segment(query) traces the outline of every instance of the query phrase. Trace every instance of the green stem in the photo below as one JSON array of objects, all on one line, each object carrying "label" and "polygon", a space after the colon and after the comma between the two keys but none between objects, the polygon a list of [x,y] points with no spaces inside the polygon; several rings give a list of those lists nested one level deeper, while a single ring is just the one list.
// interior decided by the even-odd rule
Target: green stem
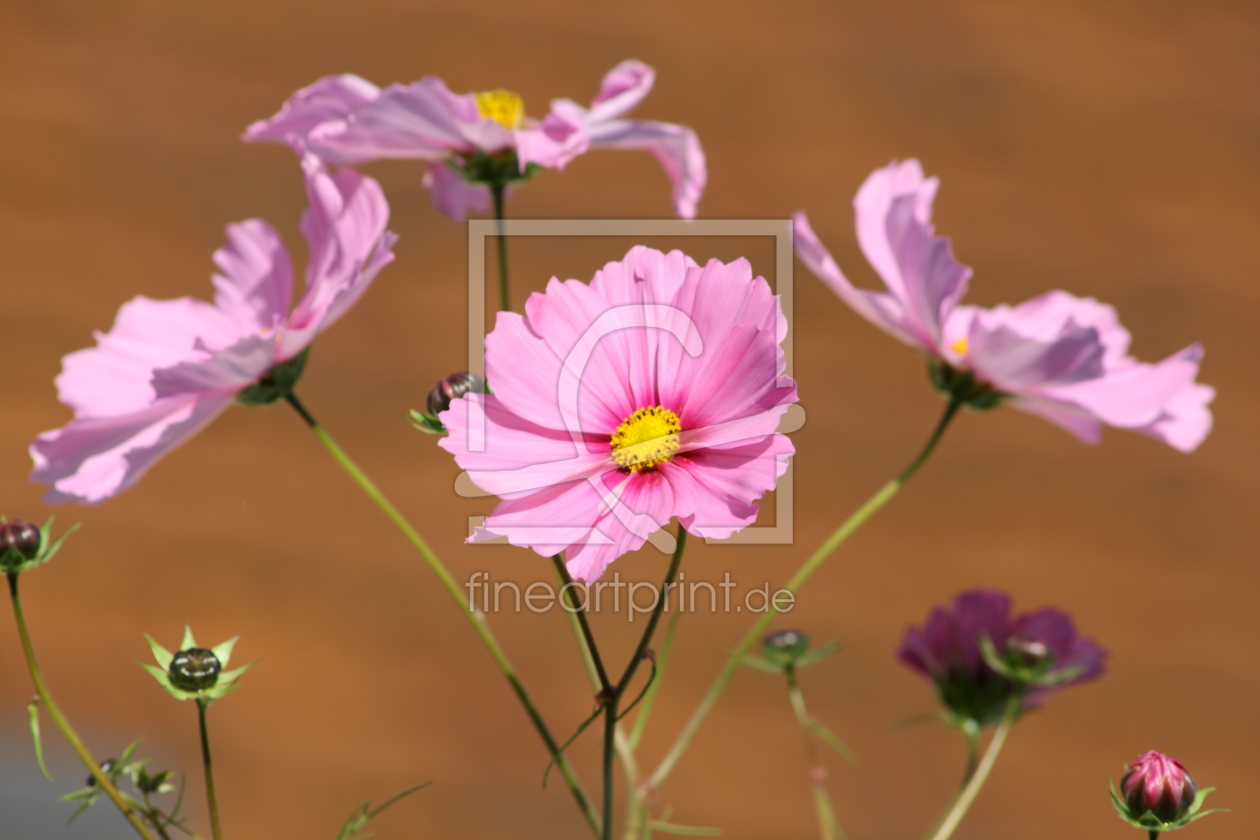
[{"label": "green stem", "polygon": [[1160,833],[1158,830],[1153,830],[1149,830],[1149,840],[1157,840]]},{"label": "green stem", "polygon": [[571,608],[568,612],[575,623],[580,634],[581,647],[593,670],[597,681],[597,689],[606,694],[612,692],[614,688],[610,680],[597,648],[584,605],[579,609],[573,589],[575,582],[568,571],[563,555],[557,554],[551,558],[562,583],[561,587]]},{"label": "green stem", "polygon": [[[914,459],[894,479],[883,486],[831,534],[827,539],[801,566],[783,588],[795,594],[824,561],[868,519],[896,495],[904,484],[918,471],[934,450],[962,403],[956,399],[951,399],[927,442]],[[661,763],[647,781],[651,789],[658,788],[673,770],[746,655],[763,635],[778,613],[776,605],[772,602],[769,609],[758,619],[728,658],[723,668]]]},{"label": "green stem", "polygon": [[454,578],[423,538],[362,470],[348,456],[316,421],[293,393],[288,393],[286,399],[305,421],[334,459],[397,528],[418,552],[468,621],[510,686],[548,750],[590,827],[596,835],[600,835],[600,820],[567,758],[559,750],[559,746],[489,626],[483,613],[475,608]]},{"label": "green stem", "polygon": [[199,697],[196,701],[198,711],[200,740],[203,762],[207,799],[213,840],[222,840],[222,835],[219,814],[206,719],[206,713],[209,702]]},{"label": "green stem", "polygon": [[963,787],[959,794],[939,823],[935,832],[930,835],[930,840],[947,840],[953,833],[967,812],[989,775],[1003,746],[1010,729],[1017,717],[1022,703],[1022,692],[1015,692],[1009,700],[1001,720],[975,772]]},{"label": "green stem", "polygon": [[963,726],[962,731],[967,740],[968,758],[961,785],[966,785],[974,775],[978,766],[980,755],[979,747],[980,731],[979,725],[969,719]]},{"label": "green stem", "polygon": [[681,609],[672,616],[667,624],[660,651],[657,656],[656,674],[637,710],[634,722],[629,737],[629,745],[631,749],[637,749],[647,724],[656,697],[664,678],[672,651],[673,641],[678,623],[683,613]]},{"label": "green stem", "polygon": [[99,788],[104,791],[138,835],[146,840],[156,840],[137,812],[113,783],[72,727],[53,698],[38,664],[19,596],[18,573],[9,573],[7,577],[12,606],[24,655],[33,684],[40,701],[72,748],[89,771]]},{"label": "green stem", "polygon": [[613,688],[606,701],[603,755],[603,840],[611,840],[613,835],[614,785],[613,761],[617,745],[616,737],[619,702],[632,681],[647,650],[664,608],[668,592],[676,579],[686,544],[687,533],[680,525],[677,530],[676,545],[665,579],[640,640],[622,676]]},{"label": "green stem", "polygon": [[162,840],[171,840],[164,826],[166,817],[161,810],[152,804],[149,792],[143,792],[143,800],[146,810],[146,815],[149,821]]},{"label": "green stem", "polygon": [[806,705],[796,677],[795,667],[786,667],[784,671],[790,698],[795,716],[804,738],[809,765],[809,774],[817,819],[822,840],[847,840],[836,816],[826,789],[826,768],[819,756]]},{"label": "green stem", "polygon": [[498,249],[500,288],[500,311],[511,311],[507,261],[504,203],[506,185],[501,182],[495,182],[490,185],[490,190],[492,195],[496,222]]}]

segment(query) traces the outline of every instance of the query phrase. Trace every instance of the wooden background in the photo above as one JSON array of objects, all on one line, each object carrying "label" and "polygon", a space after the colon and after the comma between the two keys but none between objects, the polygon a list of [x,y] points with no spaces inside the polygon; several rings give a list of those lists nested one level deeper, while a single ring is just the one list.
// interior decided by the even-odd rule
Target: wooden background
[{"label": "wooden background", "polygon": [[[381,84],[440,74],[456,91],[511,87],[537,116],[554,95],[587,101],[610,66],[632,56],[657,67],[658,84],[636,115],[693,125],[707,150],[711,182],[699,209],[704,218],[782,218],[802,207],[852,278],[875,282],[855,244],[850,199],[869,170],[913,155],[942,180],[936,224],[975,273],[970,301],[992,306],[1058,287],[1116,304],[1146,361],[1202,339],[1208,351],[1201,378],[1219,389],[1214,434],[1189,457],[1140,436],[1110,431],[1097,449],[1014,409],[962,417],[924,473],[805,588],[790,623],[820,638],[845,636],[848,650],[802,676],[811,709],[858,751],[857,766],[831,761],[836,810],[854,838],[917,837],[950,794],[963,760],[957,736],[933,725],[893,733],[896,722],[933,708],[933,693],[892,659],[901,629],[962,588],[983,584],[1011,590],[1020,609],[1059,604],[1112,652],[1106,679],[1065,693],[1020,725],[959,838],[1131,837],[1110,812],[1105,779],[1150,747],[1177,755],[1232,813],[1195,826],[1197,839],[1254,837],[1260,671],[1257,643],[1260,368],[1256,331],[1260,285],[1260,10],[1251,2],[660,3],[266,2],[6,0],[0,7],[0,356],[5,362],[0,447],[4,513],[42,521],[41,489],[27,483],[29,439],[69,418],[51,386],[62,355],[86,345],[130,296],[204,296],[224,223],[260,215],[276,224],[303,261],[296,223],[304,202],[298,168],[287,149],[238,143],[239,132],[320,75],[351,70]],[[25,579],[29,613],[53,689],[103,757],[141,734],[158,767],[185,768],[199,791],[194,708],[168,699],[132,661],[146,658],[145,631],[172,645],[187,621],[206,642],[241,634],[238,657],[261,660],[241,691],[211,711],[227,837],[332,837],[353,805],[428,779],[434,786],[380,819],[381,838],[582,838],[586,831],[561,784],[539,788],[546,755],[485,654],[429,573],[285,407],[232,410],[128,492],[100,508],[56,508],[59,524],[84,523],[56,562]],[[409,513],[461,578],[477,570],[524,582],[551,578],[538,557],[517,548],[461,546],[464,518],[489,504],[454,496],[452,459],[401,421],[438,377],[463,366],[466,232],[431,209],[415,163],[367,166],[391,197],[398,258],[354,312],[318,342],[302,392],[311,409]],[[809,422],[797,435],[795,546],[697,546],[686,562],[693,577],[779,582],[846,514],[913,455],[940,411],[917,357],[855,316],[797,263],[796,371]],[[742,672],[661,796],[681,823],[722,826],[728,839],[813,836],[802,748],[779,680]],[[510,213],[523,218],[656,218],[670,215],[667,180],[647,153],[596,152],[537,178],[511,199]],[[555,729],[569,732],[592,704],[565,622],[558,614],[494,615],[495,625]],[[747,615],[689,615],[641,760],[657,760],[746,625]],[[10,774],[49,800],[80,777],[64,748],[52,748],[59,784],[39,783],[24,729],[28,685],[8,618],[0,626],[0,742]],[[557,240],[512,244],[518,298],[555,274],[584,278],[629,243]],[[695,257],[747,252],[763,274],[774,271],[767,241],[689,243]],[[637,626],[605,614],[594,623],[617,662],[628,655]],[[665,560],[651,548],[617,562],[623,578],[658,580]],[[586,737],[571,750],[589,785],[595,785],[597,737]],[[65,813],[55,806],[38,836],[55,836]]]}]

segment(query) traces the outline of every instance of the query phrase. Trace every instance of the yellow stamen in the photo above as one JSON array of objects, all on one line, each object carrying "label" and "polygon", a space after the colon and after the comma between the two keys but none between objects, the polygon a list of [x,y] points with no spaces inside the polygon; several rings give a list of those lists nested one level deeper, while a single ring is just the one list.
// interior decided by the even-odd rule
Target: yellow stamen
[{"label": "yellow stamen", "polygon": [[950,349],[960,356],[966,356],[969,350],[969,344],[968,340],[965,336],[959,338],[950,345]]},{"label": "yellow stamen", "polygon": [[524,118],[524,107],[522,98],[516,93],[503,89],[497,89],[475,93],[475,100],[478,111],[482,117],[493,120],[511,131],[520,128]]},{"label": "yellow stamen", "polygon": [[668,462],[679,448],[680,420],[675,413],[661,406],[651,406],[636,411],[622,422],[611,437],[612,457],[619,466],[632,472],[653,468],[662,463]]}]

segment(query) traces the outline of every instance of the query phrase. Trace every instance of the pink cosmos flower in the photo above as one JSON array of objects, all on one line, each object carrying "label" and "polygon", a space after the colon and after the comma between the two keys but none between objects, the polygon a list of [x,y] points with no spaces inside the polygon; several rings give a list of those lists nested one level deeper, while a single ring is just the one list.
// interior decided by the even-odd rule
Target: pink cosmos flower
[{"label": "pink cosmos flower", "polygon": [[472,540],[502,535],[547,557],[566,550],[569,571],[577,579],[594,582],[619,555],[635,549],[674,516],[690,534],[724,538],[755,521],[757,499],[774,486],[794,448],[777,430],[780,418],[796,399],[795,382],[782,374],[786,366],[780,344],[788,328],[776,296],[743,258],[727,265],[715,260],[702,267],[679,251],[664,253],[637,245],[619,262],[610,262],[589,282],[551,280],[545,293],[530,296],[523,315],[500,311],[494,331],[486,339],[486,371],[492,394],[467,393],[439,416],[451,434],[440,442],[478,487],[503,499]]},{"label": "pink cosmos flower", "polygon": [[163,455],[192,436],[228,406],[242,392],[262,382],[270,400],[283,395],[268,377],[287,362],[290,382],[299,374],[303,353],[314,338],[347,311],[366,290],[379,270],[394,258],[390,250],[397,237],[385,230],[390,211],[378,183],[347,168],[330,175],[315,157],[303,161],[309,205],[299,225],[311,248],[304,295],[291,312],[292,276],[290,257],[274,228],[257,218],[227,226],[227,244],[213,255],[222,274],[214,275],[215,303],[187,297],[163,302],[140,296],[123,305],[110,332],[96,334],[97,346],[66,355],[56,383],[61,401],[73,408],[76,417],[62,428],[38,435],[30,449],[35,466],[31,479],[50,486],[47,502],[99,503],[134,484]]},{"label": "pink cosmos flower", "polygon": [[957,717],[972,720],[981,725],[993,725],[1000,719],[1015,685],[986,662],[982,650],[982,640],[987,638],[1000,656],[1012,655],[1048,668],[1050,674],[1068,672],[1068,678],[1027,692],[1022,702],[1025,710],[1039,705],[1049,694],[1065,686],[1096,678],[1102,674],[1105,652],[1091,639],[1077,635],[1069,615],[1049,608],[1012,617],[1010,596],[998,591],[979,589],[957,594],[951,608],[935,608],[922,628],[907,627],[897,656],[900,661],[935,684],[943,704]]},{"label": "pink cosmos flower", "polygon": [[552,101],[550,112],[540,121],[526,118],[521,97],[504,89],[455,95],[440,78],[428,77],[408,85],[395,84],[383,90],[352,74],[325,77],[294,94],[273,117],[254,123],[244,132],[243,140],[286,142],[302,153],[309,151],[332,164],[356,163],[385,158],[423,159],[429,162],[425,182],[437,209],[460,222],[471,212],[486,213],[491,198],[488,183],[498,178],[508,181],[526,177],[531,167],[561,169],[576,156],[595,148],[642,149],[655,154],[671,180],[676,214],[691,219],[706,182],[705,156],[693,130],[676,124],[622,119],[650,92],[656,75],[652,68],[632,59],[619,64],[606,75],[589,109],[565,98]]},{"label": "pink cosmos flower", "polygon": [[1195,382],[1203,351],[1197,343],[1155,364],[1140,363],[1127,354],[1131,338],[1111,306],[1055,290],[1015,306],[980,307],[960,305],[972,272],[954,259],[948,240],[934,235],[930,212],[939,181],[924,177],[919,161],[909,160],[874,171],[855,197],[857,237],[864,254],[886,285],[886,291],[869,291],[853,287],[812,230],[804,213],[796,213],[794,229],[797,256],[850,306],[872,323],[935,360],[942,386],[969,388],[976,407],[989,407],[1001,399],[1059,425],[1087,443],[1098,442],[1103,424],[1142,432],[1185,452],[1196,449],[1211,428],[1210,404],[1215,389]]}]

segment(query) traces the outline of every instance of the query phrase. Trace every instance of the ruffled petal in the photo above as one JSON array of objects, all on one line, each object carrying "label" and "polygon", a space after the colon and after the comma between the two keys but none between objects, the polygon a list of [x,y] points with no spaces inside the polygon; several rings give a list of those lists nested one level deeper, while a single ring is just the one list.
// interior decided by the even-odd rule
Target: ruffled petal
[{"label": "ruffled petal", "polygon": [[599,93],[592,102],[587,117],[592,121],[605,121],[623,116],[634,108],[646,97],[653,87],[655,79],[655,72],[653,68],[641,62],[631,59],[622,62],[607,73],[602,80]]},{"label": "ruffled petal", "polygon": [[[322,78],[311,85],[298,91],[289,98],[273,117],[253,123],[247,128],[241,139],[247,141],[267,141],[288,143],[301,155],[308,150],[307,138],[313,129],[325,122],[345,119],[365,104],[375,99],[381,93],[377,86],[353,74],[342,74]],[[331,163],[346,162],[343,157],[329,150],[321,150],[325,160]]]},{"label": "ruffled petal", "polygon": [[223,273],[214,275],[212,281],[216,289],[215,306],[239,325],[242,331],[275,329],[288,315],[292,296],[292,268],[288,253],[276,230],[265,221],[254,219],[226,226],[227,244],[215,252],[213,260]]},{"label": "ruffled petal", "polygon": [[762,438],[717,448],[708,448],[676,456],[670,465],[686,471],[694,481],[697,488],[694,514],[680,516],[680,523],[690,533],[708,538],[723,539],[752,524],[757,517],[758,507],[753,503],[774,487],[787,468],[789,456],[794,455],[794,446],[785,435],[773,434]]},{"label": "ruffled petal", "polygon": [[695,219],[698,204],[707,182],[707,173],[705,156],[695,131],[685,126],[650,121],[610,120],[586,125],[591,148],[640,149],[650,151],[662,165],[673,186],[673,199],[675,211],[680,218]]},{"label": "ruffled petal", "polygon": [[447,161],[429,161],[423,180],[423,186],[429,191],[435,209],[457,222],[463,222],[471,214],[486,214],[490,208],[491,194],[487,185],[470,183],[452,170]]}]

